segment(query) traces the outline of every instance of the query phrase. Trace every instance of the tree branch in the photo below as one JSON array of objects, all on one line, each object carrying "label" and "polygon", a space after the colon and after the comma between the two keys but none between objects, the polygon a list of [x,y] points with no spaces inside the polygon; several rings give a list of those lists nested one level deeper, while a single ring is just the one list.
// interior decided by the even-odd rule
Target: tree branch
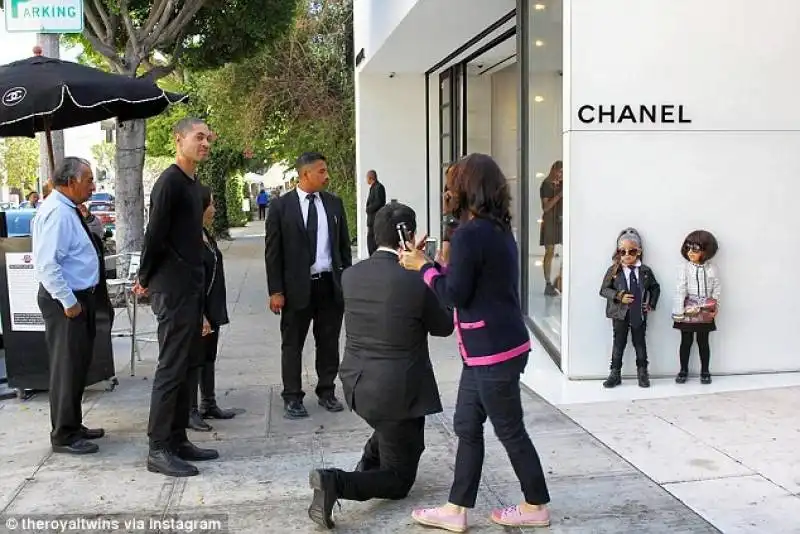
[{"label": "tree branch", "polygon": [[120,0],[120,14],[123,20],[128,36],[128,43],[130,47],[132,55],[141,60],[139,56],[141,52],[139,48],[138,36],[131,20],[129,8],[129,0]]},{"label": "tree branch", "polygon": [[[107,26],[105,29],[90,5],[87,3],[84,7],[84,16],[94,34],[95,39],[104,43],[105,43],[108,36]],[[97,51],[105,55],[105,52]]]},{"label": "tree branch", "polygon": [[[105,35],[101,38],[108,44],[113,44],[114,30],[110,21],[109,15],[104,10],[100,0],[93,0],[94,9],[99,16],[103,23],[106,29]],[[100,35],[98,32],[98,38]]]},{"label": "tree branch", "polygon": [[186,26],[203,6],[206,0],[186,0],[183,6],[177,15],[161,33],[154,46],[170,43],[177,39],[178,35],[182,33]]},{"label": "tree branch", "polygon": [[89,27],[85,27],[82,35],[87,39],[95,51],[106,57],[111,65],[117,70],[121,70],[122,64],[115,48],[106,44],[95,35]]},{"label": "tree branch", "polygon": [[167,7],[171,3],[166,0],[154,0],[154,4],[146,21],[141,33],[141,38],[146,41],[154,29],[164,13]]},{"label": "tree branch", "polygon": [[180,59],[180,57],[183,53],[185,49],[182,44],[182,40],[179,39],[175,47],[168,63],[164,65],[151,66],[147,72],[141,77],[144,78],[149,79],[154,82],[172,73],[176,68]]},{"label": "tree branch", "polygon": [[145,35],[143,45],[147,50],[151,50],[154,48],[159,37],[165,30],[175,7],[176,0],[166,0],[166,2],[163,10],[158,18],[153,15],[153,20],[158,22],[153,24],[148,24],[148,26],[153,26],[149,35]]}]

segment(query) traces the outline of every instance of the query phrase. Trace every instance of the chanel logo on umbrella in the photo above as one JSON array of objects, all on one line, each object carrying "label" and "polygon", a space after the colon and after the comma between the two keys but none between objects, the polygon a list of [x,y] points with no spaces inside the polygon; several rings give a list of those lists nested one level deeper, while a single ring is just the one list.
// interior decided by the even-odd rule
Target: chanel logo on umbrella
[{"label": "chanel logo on umbrella", "polygon": [[2,103],[6,106],[10,107],[18,104],[25,98],[27,94],[27,90],[23,87],[15,87],[6,91],[2,98]]}]

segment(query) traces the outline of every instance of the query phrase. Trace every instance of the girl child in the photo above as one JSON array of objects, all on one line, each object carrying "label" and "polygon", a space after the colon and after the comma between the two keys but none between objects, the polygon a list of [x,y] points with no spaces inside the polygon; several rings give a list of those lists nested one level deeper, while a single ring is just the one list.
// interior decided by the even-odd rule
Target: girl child
[{"label": "girl child", "polygon": [[690,233],[685,239],[681,248],[681,254],[685,261],[679,266],[677,284],[673,310],[673,327],[681,331],[681,340],[679,352],[680,362],[680,370],[675,379],[676,383],[683,384],[687,379],[690,353],[694,338],[696,336],[701,362],[701,384],[711,384],[709,333],[716,330],[715,319],[718,309],[721,287],[717,269],[711,262],[718,249],[717,239],[709,232],[704,230],[697,230]]},{"label": "girl child", "polygon": [[645,338],[647,313],[655,309],[660,295],[660,286],[651,268],[642,263],[642,241],[638,232],[632,228],[627,228],[619,234],[617,241],[617,249],[612,257],[613,263],[606,272],[599,294],[607,299],[606,316],[613,321],[613,347],[609,376],[603,385],[609,389],[621,384],[622,359],[630,330],[636,355],[637,373],[639,386],[645,388],[650,386],[647,353]]}]

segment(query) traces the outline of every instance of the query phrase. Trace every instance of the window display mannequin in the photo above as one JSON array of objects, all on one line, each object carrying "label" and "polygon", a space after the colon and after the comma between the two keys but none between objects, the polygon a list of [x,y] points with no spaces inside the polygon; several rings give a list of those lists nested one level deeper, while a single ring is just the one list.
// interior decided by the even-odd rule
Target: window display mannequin
[{"label": "window display mannequin", "polygon": [[647,314],[655,309],[660,295],[660,286],[651,268],[642,263],[642,240],[638,232],[632,228],[627,228],[619,234],[617,241],[617,249],[612,257],[613,263],[606,272],[599,294],[607,299],[606,316],[613,321],[613,344],[610,373],[603,385],[607,388],[612,388],[621,384],[621,372],[623,355],[627,344],[628,334],[630,330],[636,357],[638,385],[645,388],[650,386],[646,342],[646,330]]},{"label": "window display mannequin", "polygon": [[549,296],[558,295],[561,290],[561,268],[554,284],[551,278],[552,265],[555,254],[555,246],[563,243],[563,168],[562,161],[555,161],[552,165],[548,175],[540,186],[540,197],[543,211],[540,229],[540,245],[545,247],[545,252],[543,260],[543,272],[546,284],[544,292]]},{"label": "window display mannequin", "polygon": [[716,329],[715,320],[718,310],[721,287],[717,267],[710,262],[719,250],[717,240],[711,233],[704,230],[697,230],[690,233],[685,239],[681,248],[681,254],[684,260],[678,270],[676,291],[673,309],[673,327],[681,331],[681,342],[679,351],[680,363],[680,370],[674,381],[679,384],[685,383],[688,375],[688,365],[692,344],[696,335],[701,365],[701,384],[711,384],[709,334]]}]

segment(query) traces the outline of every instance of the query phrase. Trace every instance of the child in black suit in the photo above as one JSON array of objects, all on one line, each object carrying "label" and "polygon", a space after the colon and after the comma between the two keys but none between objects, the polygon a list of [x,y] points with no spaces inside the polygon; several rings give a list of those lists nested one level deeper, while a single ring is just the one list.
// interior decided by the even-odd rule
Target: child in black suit
[{"label": "child in black suit", "polygon": [[652,270],[642,263],[642,241],[638,232],[632,228],[627,228],[619,234],[617,241],[617,249],[612,257],[613,263],[606,273],[599,294],[607,299],[606,316],[613,321],[613,349],[609,376],[603,385],[609,389],[621,384],[622,359],[630,329],[636,356],[638,383],[640,387],[649,387],[648,362],[645,337],[647,314],[656,307],[660,294],[660,287]]}]

